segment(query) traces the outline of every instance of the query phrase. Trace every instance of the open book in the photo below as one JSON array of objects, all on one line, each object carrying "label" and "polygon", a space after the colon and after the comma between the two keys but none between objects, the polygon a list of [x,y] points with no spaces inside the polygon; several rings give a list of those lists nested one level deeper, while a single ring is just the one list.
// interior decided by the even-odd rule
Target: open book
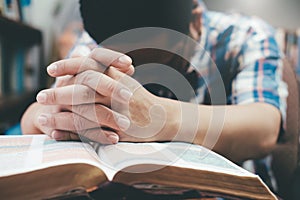
[{"label": "open book", "polygon": [[276,199],[275,195],[271,192],[258,176],[245,170],[219,155],[201,146],[184,143],[120,143],[116,145],[102,145],[95,151],[91,144],[79,142],[57,142],[44,135],[37,135],[33,136],[0,136],[0,189],[1,197],[8,199],[41,199],[66,192],[79,186],[89,189],[109,181],[116,182],[140,188],[156,185],[159,189],[168,188],[184,188],[210,192],[227,196],[255,199]]}]

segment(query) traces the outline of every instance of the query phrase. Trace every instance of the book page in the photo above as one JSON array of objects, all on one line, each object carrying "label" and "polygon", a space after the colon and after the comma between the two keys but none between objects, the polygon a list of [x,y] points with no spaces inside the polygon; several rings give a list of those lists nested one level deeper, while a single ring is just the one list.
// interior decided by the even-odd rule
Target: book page
[{"label": "book page", "polygon": [[[256,176],[233,163],[227,159],[203,147],[196,145],[178,142],[173,142],[169,143],[120,143],[115,145],[101,146],[98,152],[99,157],[103,165],[111,171],[119,171],[130,166],[142,164],[155,164],[163,166],[172,166],[195,169],[211,171],[232,174],[240,176]],[[149,172],[146,170],[157,170],[152,168],[148,169],[146,168],[141,171],[137,171],[132,173],[138,173]]]},{"label": "book page", "polygon": [[0,136],[0,177],[14,174],[19,173],[23,173],[49,167],[67,164],[80,163],[84,163],[92,165],[99,167],[98,157],[93,148],[88,144],[80,142],[58,142],[52,139],[45,135],[26,135],[22,136]]},{"label": "book page", "polygon": [[234,173],[237,175],[252,175],[251,173],[222,156],[204,147],[197,145],[191,145],[187,148],[185,144],[183,143],[179,144],[170,149],[171,152],[179,156],[180,157],[179,162],[183,164],[184,165],[189,165],[193,168],[198,169],[205,169],[209,168],[210,171],[213,171],[227,173]]},{"label": "book page", "polygon": [[[139,164],[148,164],[167,165],[171,162],[173,158],[169,156],[166,156],[160,153],[162,147],[164,150],[165,145],[162,146],[157,144],[151,143],[132,143],[120,142],[115,145],[101,145],[97,153],[99,157],[100,161],[102,165],[101,169],[103,169],[109,180],[112,180],[114,175],[119,171],[127,167]],[[141,169],[143,170],[135,173],[148,172],[148,169]]]}]

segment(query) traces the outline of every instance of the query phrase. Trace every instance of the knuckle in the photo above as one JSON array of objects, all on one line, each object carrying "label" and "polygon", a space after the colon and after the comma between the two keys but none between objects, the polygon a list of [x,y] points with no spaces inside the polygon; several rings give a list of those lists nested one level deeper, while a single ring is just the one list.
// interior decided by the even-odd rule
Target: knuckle
[{"label": "knuckle", "polygon": [[90,55],[90,64],[93,64],[99,67],[99,64],[101,68],[106,67],[108,67],[109,63],[106,62],[106,56],[107,54],[106,49],[102,48],[97,48],[93,49]]},{"label": "knuckle", "polygon": [[116,88],[116,84],[112,81],[108,81],[103,84],[104,85],[106,89],[109,94],[112,94]]},{"label": "knuckle", "polygon": [[103,55],[103,49],[101,48],[95,48],[97,49],[93,49],[92,53],[91,53],[89,58],[87,60],[85,64],[85,68],[90,70],[91,66],[95,66],[94,67],[93,69],[97,71],[103,72],[108,66],[103,62],[104,60],[103,56],[99,56],[102,55]]},{"label": "knuckle", "polygon": [[95,105],[95,115],[94,113],[95,118],[95,122],[99,125],[101,126],[101,125],[104,120],[102,119],[104,115],[103,109],[101,105]]},{"label": "knuckle", "polygon": [[85,105],[76,105],[75,107],[74,105],[72,109],[73,111],[74,112],[78,114],[81,115],[85,114],[89,112],[89,107]]},{"label": "knuckle", "polygon": [[56,79],[55,87],[56,86],[57,87],[61,87],[65,86],[70,85],[70,81],[71,81],[69,77],[60,77]]},{"label": "knuckle", "polygon": [[85,129],[85,124],[82,118],[79,116],[73,113],[72,115],[74,127],[74,131],[81,131]]},{"label": "knuckle", "polygon": [[57,71],[60,73],[64,73],[62,74],[66,73],[67,66],[66,62],[68,61],[66,60],[62,60],[60,61],[59,61],[55,63],[57,66]]},{"label": "knuckle", "polygon": [[104,112],[100,114],[103,116],[101,118],[100,116],[99,123],[100,125],[103,124],[107,125],[115,123],[114,122],[114,114],[113,116],[112,112]]},{"label": "knuckle", "polygon": [[89,105],[78,105],[73,107],[73,112],[74,112],[81,116],[85,116],[85,118],[93,122],[97,122],[97,118],[95,116],[97,115],[93,112],[94,110],[95,109],[91,106]]},{"label": "knuckle", "polygon": [[63,60],[60,64],[58,68],[61,72],[66,72],[67,68],[67,63],[66,65],[67,61],[68,60]]},{"label": "knuckle", "polygon": [[[90,58],[84,58],[81,62],[79,69],[81,68],[85,70],[85,71],[94,69],[93,65],[94,67],[95,65],[95,60],[94,60]],[[78,71],[82,71],[84,70],[80,70]]]},{"label": "knuckle", "polygon": [[58,127],[57,120],[55,116],[49,116],[48,120],[49,118],[49,123],[52,128],[55,129]]},{"label": "knuckle", "polygon": [[105,72],[106,75],[111,77],[112,72],[113,68],[114,67],[108,67]]},{"label": "knuckle", "polygon": [[102,48],[95,48],[91,51],[90,56],[90,57],[94,59],[98,57],[97,56],[99,52],[101,49]]},{"label": "knuckle", "polygon": [[102,67],[104,67],[106,68],[110,66],[113,62],[113,61],[117,59],[121,54],[106,48],[95,48],[90,55],[90,58],[94,59],[94,60],[102,65]]},{"label": "knuckle", "polygon": [[85,71],[78,76],[80,77],[78,81],[82,83],[88,84],[92,79],[94,72],[91,70],[87,70]]},{"label": "knuckle", "polygon": [[86,87],[85,86],[82,90],[81,95],[82,100],[86,101],[95,99],[95,92],[93,92],[90,88]]},{"label": "knuckle", "polygon": [[117,69],[113,67],[110,67],[106,72],[107,76],[108,76],[115,80],[118,80],[124,76],[124,74],[122,73]]},{"label": "knuckle", "polygon": [[47,93],[47,100],[49,103],[53,103],[57,102],[58,98],[57,100],[57,94],[56,90],[52,90],[48,92]]}]

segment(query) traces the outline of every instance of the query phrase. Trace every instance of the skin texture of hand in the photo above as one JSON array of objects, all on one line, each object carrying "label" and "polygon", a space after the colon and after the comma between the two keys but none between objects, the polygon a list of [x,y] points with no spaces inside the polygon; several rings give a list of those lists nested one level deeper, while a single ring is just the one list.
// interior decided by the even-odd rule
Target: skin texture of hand
[{"label": "skin texture of hand", "polygon": [[[38,118],[38,123],[43,127],[47,127],[47,132],[53,137],[59,140],[65,140],[74,139],[74,133],[101,143],[108,143],[101,137],[99,137],[99,133],[107,135],[112,137],[114,132],[123,139],[129,140],[144,141],[153,140],[163,127],[165,122],[163,110],[155,109],[154,103],[157,98],[142,87],[138,82],[112,67],[107,69],[104,74],[94,71],[85,71],[69,79],[69,85],[42,91],[38,94],[37,99],[40,104],[48,105],[60,105],[61,109],[60,112],[51,114],[41,114]],[[134,95],[128,95],[127,92],[124,99],[120,94],[123,90],[127,90],[122,84],[123,82]],[[156,116],[151,116],[150,109],[154,109]],[[131,132],[132,136],[126,137],[125,131]],[[144,134],[139,136],[133,134],[137,133]],[[110,86],[104,85],[108,83],[113,83]],[[110,88],[109,92],[106,88]]]},{"label": "skin texture of hand", "polygon": [[[97,48],[91,51],[86,48],[79,48],[74,51],[71,59],[63,60],[51,64],[47,69],[48,73],[53,76],[56,74],[62,75],[57,80],[55,86],[59,88],[62,93],[76,89],[79,93],[84,89],[83,94],[88,95],[92,94],[89,89],[78,84],[74,85],[72,81],[73,76],[68,75],[71,74],[79,74],[84,71],[80,76],[84,79],[85,76],[89,74],[88,70],[100,72],[104,72],[108,66],[113,66],[118,70],[130,75],[134,73],[134,69],[131,58],[121,53],[103,48]],[[68,112],[72,104],[68,104],[65,100],[72,102],[72,96],[63,95],[63,103],[50,105],[35,103],[29,107],[23,116],[21,122],[22,130],[24,134],[45,133],[55,138],[60,139],[54,130],[46,126],[47,123],[56,123],[55,118],[59,122],[57,127],[60,127],[63,121],[58,119],[67,119],[71,114],[73,119],[78,119],[76,114]],[[102,87],[99,87],[103,95],[98,95],[97,98],[100,99],[103,105],[108,105],[109,102],[105,95],[110,94],[110,90],[113,90],[117,88],[120,90],[120,99],[127,101],[132,94],[122,86],[106,76],[102,76]],[[109,130],[102,130],[102,132],[95,134],[96,139],[101,138],[102,143],[116,143],[119,138],[117,134]],[[103,122],[109,121],[112,117],[112,114],[108,108],[100,105],[96,108],[102,113],[102,118],[97,120]],[[120,117],[120,127],[127,127],[129,126],[128,119]],[[90,127],[98,127],[99,125],[94,124],[87,120],[85,123]],[[45,94],[41,93],[37,98],[41,101],[45,98]],[[70,138],[75,139],[79,139],[76,134],[69,133]],[[69,125],[68,129],[81,128]],[[119,127],[116,125],[112,127]],[[104,90],[106,87],[108,90]]]}]

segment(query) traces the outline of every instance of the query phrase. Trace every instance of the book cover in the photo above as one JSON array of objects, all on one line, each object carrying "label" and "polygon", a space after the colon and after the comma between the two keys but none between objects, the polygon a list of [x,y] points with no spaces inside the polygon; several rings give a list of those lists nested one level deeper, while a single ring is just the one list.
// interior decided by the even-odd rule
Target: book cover
[{"label": "book cover", "polygon": [[29,90],[30,91],[35,90],[39,88],[40,72],[40,70],[45,70],[47,69],[43,69],[40,64],[40,55],[41,57],[40,47],[36,45],[35,45],[26,50],[24,58],[24,72],[23,70],[24,75],[23,79],[24,83],[24,86],[25,90]]},{"label": "book cover", "polygon": [[2,50],[3,52],[2,48],[1,39],[0,41],[0,97],[2,97],[3,93],[3,71],[2,73],[3,67],[3,61],[2,56],[3,58]]},{"label": "book cover", "polygon": [[20,0],[4,0],[4,16],[10,19],[18,21],[20,20],[20,14],[19,3],[18,1]]},{"label": "book cover", "polygon": [[300,28],[296,31],[297,37],[297,59],[296,57],[297,62],[296,73],[299,81],[300,79]]},{"label": "book cover", "polygon": [[20,93],[24,92],[24,70],[25,64],[24,66],[25,59],[25,55],[24,51],[26,51],[22,48],[19,48],[17,52],[16,53],[16,61],[15,59],[16,67],[16,90],[15,90],[17,94],[22,94]]},{"label": "book cover", "polygon": [[2,75],[1,79],[2,85],[2,94],[5,95],[9,95],[11,92],[11,83],[10,79],[11,75],[11,68],[13,61],[13,51],[12,49],[6,40],[1,40],[2,42]]},{"label": "book cover", "polygon": [[4,9],[5,3],[4,5],[4,0],[0,0],[0,16],[3,16],[4,14]]},{"label": "book cover", "polygon": [[28,24],[30,24],[31,20],[31,0],[18,0],[19,6],[20,20],[25,23]]}]

